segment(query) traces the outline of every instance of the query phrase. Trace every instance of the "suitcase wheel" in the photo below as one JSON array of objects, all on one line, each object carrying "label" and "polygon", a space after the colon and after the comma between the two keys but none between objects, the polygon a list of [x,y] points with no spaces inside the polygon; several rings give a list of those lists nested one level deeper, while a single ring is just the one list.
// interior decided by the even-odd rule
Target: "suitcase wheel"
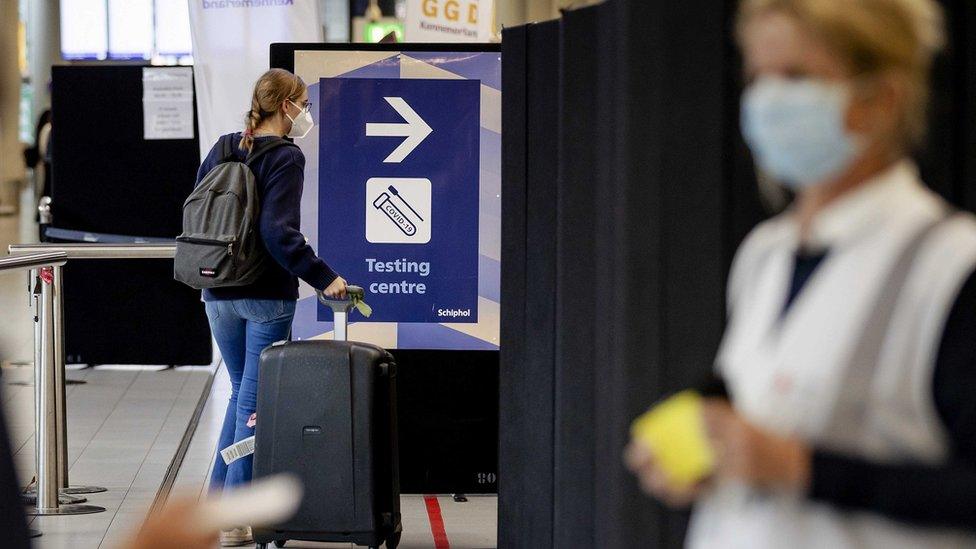
[{"label": "suitcase wheel", "polygon": [[275,540],[274,543],[275,547],[280,548],[278,549],[285,547],[287,540]]},{"label": "suitcase wheel", "polygon": [[267,544],[265,543],[257,543],[256,545],[256,549],[267,549]]},{"label": "suitcase wheel", "polygon": [[386,541],[386,549],[396,549],[400,542],[402,533],[401,532],[397,532],[391,535]]}]

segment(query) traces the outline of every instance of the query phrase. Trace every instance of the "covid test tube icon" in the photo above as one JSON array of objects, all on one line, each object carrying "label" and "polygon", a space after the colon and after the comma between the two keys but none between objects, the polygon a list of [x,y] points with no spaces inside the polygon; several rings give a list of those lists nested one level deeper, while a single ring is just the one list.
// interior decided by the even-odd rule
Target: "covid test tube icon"
[{"label": "covid test tube icon", "polygon": [[384,192],[374,200],[373,206],[384,213],[405,235],[412,237],[417,233],[417,221],[413,220],[403,209],[408,209],[421,223],[423,219],[410,204],[405,201],[394,186],[390,185],[388,189],[391,194]]}]

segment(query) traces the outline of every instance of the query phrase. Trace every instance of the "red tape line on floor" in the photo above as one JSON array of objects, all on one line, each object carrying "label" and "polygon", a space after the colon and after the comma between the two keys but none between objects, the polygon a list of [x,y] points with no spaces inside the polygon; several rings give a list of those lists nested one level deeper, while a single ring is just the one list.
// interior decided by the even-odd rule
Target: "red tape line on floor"
[{"label": "red tape line on floor", "polygon": [[426,496],[424,498],[430,525],[431,531],[435,544],[435,549],[450,549],[450,544],[447,536],[439,503],[436,496]]}]

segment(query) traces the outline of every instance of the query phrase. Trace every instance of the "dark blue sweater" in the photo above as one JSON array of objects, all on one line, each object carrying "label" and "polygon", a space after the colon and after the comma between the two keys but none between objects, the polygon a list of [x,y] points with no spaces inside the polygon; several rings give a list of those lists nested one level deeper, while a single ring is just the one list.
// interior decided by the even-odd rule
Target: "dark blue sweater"
[{"label": "dark blue sweater", "polygon": [[[292,146],[280,146],[259,157],[251,167],[256,177],[260,201],[259,229],[263,244],[274,260],[258,280],[247,286],[217,288],[204,290],[203,295],[205,301],[237,299],[243,298],[297,300],[299,277],[317,290],[325,289],[338,276],[309,246],[300,230],[300,204],[303,191],[305,158],[300,148]],[[200,166],[197,176],[197,184],[220,162],[222,154],[216,144]],[[243,160],[247,156],[245,151],[237,149],[238,156]],[[257,137],[256,141],[274,139],[273,137]],[[234,134],[235,144],[240,140],[240,133]]]}]

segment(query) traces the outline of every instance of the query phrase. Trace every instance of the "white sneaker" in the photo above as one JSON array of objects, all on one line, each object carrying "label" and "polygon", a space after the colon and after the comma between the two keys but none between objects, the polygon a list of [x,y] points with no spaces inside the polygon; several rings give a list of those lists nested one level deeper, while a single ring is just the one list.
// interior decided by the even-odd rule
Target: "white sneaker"
[{"label": "white sneaker", "polygon": [[231,530],[221,531],[220,536],[220,542],[222,547],[236,547],[246,545],[253,543],[253,537],[251,527],[238,527]]}]

